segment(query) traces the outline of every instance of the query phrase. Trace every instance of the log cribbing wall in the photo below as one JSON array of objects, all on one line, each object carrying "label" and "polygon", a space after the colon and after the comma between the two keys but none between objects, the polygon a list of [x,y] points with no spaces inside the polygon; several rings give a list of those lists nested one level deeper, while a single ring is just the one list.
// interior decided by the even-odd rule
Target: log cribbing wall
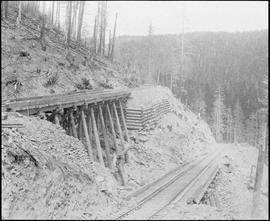
[{"label": "log cribbing wall", "polygon": [[160,118],[165,114],[171,111],[170,105],[168,101],[166,100],[162,100],[161,102],[151,106],[147,108],[126,108],[126,124],[127,129],[134,130],[140,130],[154,128]]}]

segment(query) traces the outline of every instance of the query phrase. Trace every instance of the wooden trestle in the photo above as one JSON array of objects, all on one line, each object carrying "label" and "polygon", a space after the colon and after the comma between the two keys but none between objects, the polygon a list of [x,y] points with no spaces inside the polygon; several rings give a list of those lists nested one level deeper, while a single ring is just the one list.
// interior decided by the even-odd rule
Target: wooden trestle
[{"label": "wooden trestle", "polygon": [[[94,161],[97,160],[102,165],[112,169],[117,169],[119,173],[122,185],[125,185],[126,181],[126,176],[124,170],[124,163],[125,159],[124,155],[125,151],[125,140],[128,140],[128,133],[126,125],[126,121],[122,103],[124,102],[120,100],[114,100],[107,102],[102,102],[95,104],[81,105],[83,106],[69,108],[66,112],[67,116],[62,115],[57,112],[54,116],[54,123],[63,126],[61,119],[68,119],[68,123],[65,129],[69,135],[73,136],[82,140],[86,147],[90,159]],[[114,150],[117,157],[116,163],[114,166],[112,161]],[[116,142],[118,137],[120,140],[120,145]],[[109,140],[113,140],[110,144]],[[119,117],[121,117],[121,122],[119,118]]]},{"label": "wooden trestle", "polygon": [[[123,106],[130,93],[125,91],[122,95],[120,91],[112,90],[111,95],[108,90],[101,91],[101,96],[97,96],[98,92],[93,93],[96,97],[89,97],[89,92],[84,93],[82,92],[73,94],[73,98],[66,95],[65,99],[53,95],[50,101],[48,96],[32,98],[28,100],[26,99],[22,99],[17,102],[11,102],[6,106],[14,110],[22,113],[33,114],[44,112],[47,114],[47,119],[64,128],[67,134],[81,140],[85,146],[90,159],[93,161],[97,161],[102,165],[117,171],[120,177],[122,185],[125,185],[126,181],[126,176],[124,170],[124,166],[125,140],[128,141],[128,134]],[[116,161],[114,166],[113,164],[113,155],[116,154]],[[39,112],[37,103],[41,104]],[[120,146],[117,142],[118,137],[120,141]],[[47,103],[43,100],[47,98]],[[32,105],[29,109],[28,104]],[[42,99],[40,103],[37,100]],[[75,99],[79,99],[76,103]],[[83,95],[87,98],[82,98]]]}]

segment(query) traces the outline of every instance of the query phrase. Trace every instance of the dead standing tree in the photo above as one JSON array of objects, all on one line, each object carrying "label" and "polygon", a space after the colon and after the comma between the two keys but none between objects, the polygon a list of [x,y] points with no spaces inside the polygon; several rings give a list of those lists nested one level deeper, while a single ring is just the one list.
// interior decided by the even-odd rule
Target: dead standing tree
[{"label": "dead standing tree", "polygon": [[18,16],[16,21],[16,25],[19,26],[21,21],[21,13],[22,5],[22,1],[19,1],[19,3]]},{"label": "dead standing tree", "polygon": [[98,9],[96,19],[96,24],[95,31],[96,29],[95,44],[95,53],[97,54],[99,49],[99,45],[98,40],[99,42],[100,28],[100,19],[101,3],[102,2],[98,1]]},{"label": "dead standing tree", "polygon": [[98,10],[99,8],[98,13],[99,20],[98,24],[99,23],[97,28],[99,35],[99,37],[98,42],[99,40],[98,47],[98,54],[101,54],[102,48],[101,50],[102,44],[101,45],[102,41],[102,30],[101,32],[102,28],[102,11],[103,3],[101,2],[99,2],[99,6]]},{"label": "dead standing tree", "polygon": [[81,40],[81,32],[83,20],[84,10],[85,5],[85,1],[81,1],[80,3],[79,10],[78,27],[77,32],[77,41],[80,42]]},{"label": "dead standing tree", "polygon": [[114,31],[113,36],[111,49],[110,56],[110,57],[113,62],[114,54],[115,41],[116,31],[117,21],[118,13],[116,13],[115,22],[114,27]]},{"label": "dead standing tree", "polygon": [[67,28],[67,46],[68,48],[70,44],[71,34],[71,22],[72,6],[72,1],[68,1],[66,10],[66,14]]},{"label": "dead standing tree", "polygon": [[55,6],[55,1],[52,1],[52,6],[51,19],[51,23],[54,24],[54,20]]},{"label": "dead standing tree", "polygon": [[75,38],[76,37],[77,29],[77,19],[78,7],[80,2],[74,2],[72,7],[73,11],[72,9],[72,16],[71,14],[72,19],[71,30],[71,36]]},{"label": "dead standing tree", "polygon": [[94,30],[93,33],[93,49],[94,53],[97,53],[97,16],[95,16]]},{"label": "dead standing tree", "polygon": [[103,26],[102,33],[103,31],[102,38],[103,36],[102,41],[102,55],[105,55],[105,41],[106,35],[107,19],[107,1],[104,2],[103,15]]},{"label": "dead standing tree", "polygon": [[59,29],[60,27],[60,1],[57,1],[56,9],[55,24]]},{"label": "dead standing tree", "polygon": [[103,34],[104,18],[104,2],[102,1],[100,5],[100,11],[99,9],[100,15],[100,27],[98,28],[99,30],[99,41],[98,54],[101,55],[102,55],[103,50],[102,46],[103,48]]}]

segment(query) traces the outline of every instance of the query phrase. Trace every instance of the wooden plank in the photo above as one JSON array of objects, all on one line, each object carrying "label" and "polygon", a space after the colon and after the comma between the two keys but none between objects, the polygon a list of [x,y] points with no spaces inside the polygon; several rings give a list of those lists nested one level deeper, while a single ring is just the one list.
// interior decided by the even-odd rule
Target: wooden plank
[{"label": "wooden plank", "polygon": [[143,120],[141,116],[137,117],[133,117],[127,116],[127,120],[125,121],[132,120],[137,120],[142,121]]},{"label": "wooden plank", "polygon": [[141,124],[137,123],[139,124],[127,124],[127,127],[132,127],[133,126],[137,127],[137,126],[141,127],[145,126],[144,125],[140,123]]},{"label": "wooden plank", "polygon": [[141,116],[141,112],[135,113],[130,113],[126,112],[126,115],[129,116]]},{"label": "wooden plank", "polygon": [[111,168],[112,168],[112,163],[110,155],[110,149],[107,136],[106,127],[104,121],[104,119],[102,109],[100,103],[98,106],[99,110],[99,114],[100,118],[102,131],[104,140],[105,148],[106,157],[108,162],[108,167]]},{"label": "wooden plank", "polygon": [[98,154],[99,161],[103,167],[104,165],[105,167],[102,154],[102,149],[101,149],[99,137],[96,124],[96,120],[95,119],[93,107],[90,108],[92,122],[93,124],[93,129],[95,140],[97,150]]},{"label": "wooden plank", "polygon": [[136,123],[137,122],[142,123],[143,122],[142,119],[129,119],[125,122],[128,123],[126,124],[131,123],[135,122]]},{"label": "wooden plank", "polygon": [[136,112],[134,113],[139,112],[142,110],[140,109],[136,109],[126,108],[126,112],[128,113],[131,112],[129,113],[133,113]]}]

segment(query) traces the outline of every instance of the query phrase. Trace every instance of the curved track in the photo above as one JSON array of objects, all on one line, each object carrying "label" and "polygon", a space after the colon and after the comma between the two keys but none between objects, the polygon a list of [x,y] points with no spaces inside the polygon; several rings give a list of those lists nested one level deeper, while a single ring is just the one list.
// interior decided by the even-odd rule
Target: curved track
[{"label": "curved track", "polygon": [[174,171],[166,175],[160,180],[154,183],[146,188],[142,191],[137,194],[137,202],[136,206],[131,209],[120,216],[116,219],[152,219],[160,212],[170,204],[183,199],[187,199],[195,194],[194,193],[199,189],[193,188],[197,186],[199,188],[201,183],[205,181],[206,182],[215,169],[216,171],[217,165],[216,161],[218,153],[214,153],[200,159],[192,162],[186,165],[182,168]]}]

